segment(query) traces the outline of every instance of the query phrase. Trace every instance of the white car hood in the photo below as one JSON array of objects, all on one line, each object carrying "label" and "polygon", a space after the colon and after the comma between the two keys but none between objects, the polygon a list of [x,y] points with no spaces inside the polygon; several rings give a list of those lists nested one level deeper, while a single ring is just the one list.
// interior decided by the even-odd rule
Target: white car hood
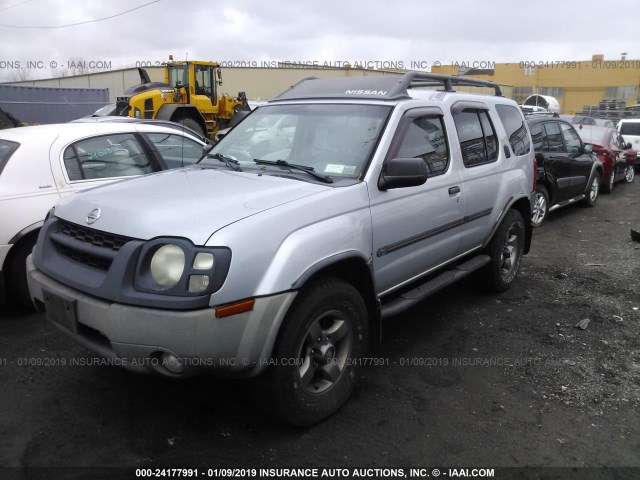
[{"label": "white car hood", "polygon": [[[70,222],[98,230],[144,240],[169,236],[188,238],[196,245],[203,245],[213,233],[229,224],[260,212],[332,188],[298,180],[251,173],[193,167],[185,169],[164,172],[88,190],[61,200],[56,207],[54,215]],[[88,225],[87,216],[95,209],[100,209],[99,219]]]}]

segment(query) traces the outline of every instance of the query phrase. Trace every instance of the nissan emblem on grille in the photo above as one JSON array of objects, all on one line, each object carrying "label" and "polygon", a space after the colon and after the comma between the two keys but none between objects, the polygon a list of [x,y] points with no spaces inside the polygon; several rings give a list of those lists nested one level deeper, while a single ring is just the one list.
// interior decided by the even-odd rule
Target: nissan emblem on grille
[{"label": "nissan emblem on grille", "polygon": [[90,212],[86,218],[87,225],[88,224],[92,224],[94,223],[100,218],[101,210],[100,208],[96,208]]}]

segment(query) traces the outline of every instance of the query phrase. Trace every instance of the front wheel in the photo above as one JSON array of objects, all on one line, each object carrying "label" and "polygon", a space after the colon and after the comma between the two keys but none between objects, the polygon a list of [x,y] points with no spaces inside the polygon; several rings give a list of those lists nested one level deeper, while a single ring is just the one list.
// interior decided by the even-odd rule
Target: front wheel
[{"label": "front wheel", "polygon": [[627,183],[631,183],[634,181],[635,175],[635,170],[633,166],[628,166],[626,167],[625,176],[625,182]]},{"label": "front wheel", "polygon": [[206,133],[199,123],[199,122],[192,118],[188,117],[183,117],[177,121],[177,122],[194,131],[204,137],[207,137]]},{"label": "front wheel", "polygon": [[305,426],[314,424],[335,412],[347,399],[354,387],[362,358],[367,349],[368,333],[367,309],[360,293],[351,284],[339,279],[323,279],[314,282],[300,292],[286,316],[279,333],[268,370],[248,384],[257,403],[269,413],[292,425]]},{"label": "front wheel", "polygon": [[525,237],[525,230],[523,218],[518,211],[513,209],[508,211],[485,251],[490,256],[491,260],[487,265],[473,274],[477,285],[486,290],[500,292],[507,290],[513,283],[520,268],[524,249]]}]

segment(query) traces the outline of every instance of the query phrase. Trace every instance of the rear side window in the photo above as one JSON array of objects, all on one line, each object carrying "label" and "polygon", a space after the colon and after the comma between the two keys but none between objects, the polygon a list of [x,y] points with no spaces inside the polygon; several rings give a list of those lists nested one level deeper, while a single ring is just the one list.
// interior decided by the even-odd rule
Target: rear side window
[{"label": "rear side window", "polygon": [[15,142],[0,139],[0,175],[12,154],[16,151],[20,144]]},{"label": "rear side window", "polygon": [[427,166],[429,176],[439,175],[443,173],[447,170],[449,162],[449,156],[444,125],[441,117],[428,116],[424,116],[413,119],[400,146],[396,156],[406,158],[422,158]]},{"label": "rear side window", "polygon": [[191,165],[198,161],[203,155],[203,149],[201,145],[194,141],[179,135],[160,133],[147,133],[146,135],[156,148],[162,157],[168,169],[169,168],[178,168],[185,165]]},{"label": "rear side window", "polygon": [[113,134],[81,140],[67,147],[63,157],[66,170],[70,181],[86,180],[139,175],[151,173],[153,169],[146,154],[133,134]]},{"label": "rear side window", "polygon": [[620,128],[620,132],[622,136],[627,135],[640,136],[640,122],[622,122]]},{"label": "rear side window", "polygon": [[498,147],[497,136],[487,112],[483,110],[475,110],[467,109],[453,115],[461,147],[464,165],[470,167],[496,161],[498,157]]},{"label": "rear side window", "polygon": [[524,155],[530,152],[531,146],[524,119],[518,108],[510,105],[497,105],[496,109],[508,136],[509,142],[513,151],[516,156]]}]

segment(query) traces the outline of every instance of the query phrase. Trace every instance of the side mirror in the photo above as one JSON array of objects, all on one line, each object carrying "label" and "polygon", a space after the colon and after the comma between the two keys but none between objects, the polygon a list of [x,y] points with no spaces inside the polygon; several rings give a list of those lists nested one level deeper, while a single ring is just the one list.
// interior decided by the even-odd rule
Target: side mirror
[{"label": "side mirror", "polygon": [[572,158],[575,158],[579,156],[583,153],[584,148],[580,149],[582,148],[575,146],[569,148],[569,153]]},{"label": "side mirror", "polygon": [[591,144],[584,144],[583,149],[583,153],[589,154],[593,153],[593,145]]},{"label": "side mirror", "polygon": [[419,158],[394,158],[389,160],[384,164],[383,169],[378,181],[378,188],[383,191],[389,189],[423,185],[427,181],[428,175],[426,165],[423,159]]}]

